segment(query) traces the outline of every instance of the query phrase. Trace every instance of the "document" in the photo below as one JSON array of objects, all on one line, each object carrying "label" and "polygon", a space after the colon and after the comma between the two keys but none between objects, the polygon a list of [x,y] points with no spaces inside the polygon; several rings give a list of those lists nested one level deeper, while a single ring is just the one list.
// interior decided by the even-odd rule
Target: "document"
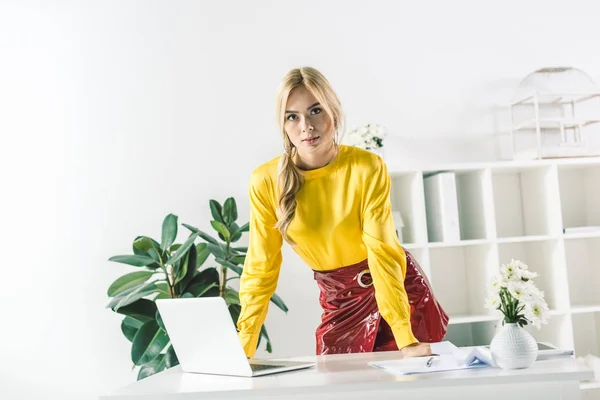
[{"label": "document", "polygon": [[429,357],[418,357],[404,358],[397,360],[390,360],[371,362],[368,364],[373,367],[383,369],[395,375],[408,375],[457,370],[495,366],[489,350],[485,347],[459,348],[450,342],[431,343],[432,353],[436,354]]}]

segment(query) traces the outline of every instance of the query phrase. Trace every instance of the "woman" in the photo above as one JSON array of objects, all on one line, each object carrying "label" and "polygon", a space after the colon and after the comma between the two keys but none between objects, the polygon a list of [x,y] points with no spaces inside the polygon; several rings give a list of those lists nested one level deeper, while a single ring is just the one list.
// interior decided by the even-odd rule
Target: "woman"
[{"label": "woman", "polygon": [[398,241],[391,215],[390,194],[390,179],[385,164],[379,156],[361,149],[339,144],[338,133],[342,131],[343,117],[340,102],[325,77],[312,67],[293,69],[286,75],[279,89],[277,101],[277,115],[283,138],[284,154],[262,165],[253,171],[249,189],[251,207],[249,248],[240,282],[241,313],[238,322],[239,336],[248,357],[254,357],[261,327],[266,316],[270,299],[276,288],[282,261],[281,248],[284,238],[313,270],[321,291],[320,300],[323,310],[322,322],[317,331],[317,354],[401,350],[405,356],[426,356],[431,354],[430,344],[418,342],[412,333],[410,307],[404,284],[406,269],[406,253]]}]

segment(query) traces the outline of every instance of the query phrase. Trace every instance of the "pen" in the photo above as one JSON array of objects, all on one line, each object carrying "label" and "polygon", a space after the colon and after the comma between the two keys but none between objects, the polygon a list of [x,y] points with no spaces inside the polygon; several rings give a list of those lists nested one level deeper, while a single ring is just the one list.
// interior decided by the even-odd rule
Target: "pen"
[{"label": "pen", "polygon": [[426,367],[431,367],[433,363],[434,359],[433,355],[432,357],[429,358],[426,363]]}]

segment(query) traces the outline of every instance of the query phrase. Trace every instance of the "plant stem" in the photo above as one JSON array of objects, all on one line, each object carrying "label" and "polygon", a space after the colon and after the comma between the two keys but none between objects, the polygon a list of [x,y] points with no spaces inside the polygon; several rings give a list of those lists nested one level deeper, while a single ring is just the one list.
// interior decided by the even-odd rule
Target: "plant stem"
[{"label": "plant stem", "polygon": [[[221,297],[225,297],[226,288],[227,280],[227,269],[226,267],[222,265],[221,268],[221,278],[219,292]],[[228,240],[227,243],[225,256],[225,260],[229,262],[230,250],[230,243]]]}]

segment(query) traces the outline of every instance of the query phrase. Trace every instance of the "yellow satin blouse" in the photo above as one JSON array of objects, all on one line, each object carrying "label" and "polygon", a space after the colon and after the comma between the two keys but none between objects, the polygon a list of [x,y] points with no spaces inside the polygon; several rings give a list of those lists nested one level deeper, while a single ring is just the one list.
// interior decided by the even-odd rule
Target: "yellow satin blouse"
[{"label": "yellow satin blouse", "polygon": [[[412,332],[410,321],[410,308],[407,295],[403,284],[406,271],[406,257],[396,235],[391,212],[390,191],[391,181],[386,165],[381,158],[371,152],[350,146],[341,145],[338,155],[330,164],[319,169],[304,171],[305,183],[297,195],[297,212],[288,229],[288,235],[297,243],[292,248],[313,270],[324,271],[351,265],[367,259],[373,281],[377,302],[381,315],[389,323],[399,348],[417,342]],[[241,312],[238,321],[239,336],[247,356],[252,357],[255,353],[261,327],[266,317],[271,296],[275,292],[282,262],[281,248],[283,240],[279,231],[274,228],[276,222],[277,196],[276,186],[279,156],[254,170],[249,184],[250,214],[249,246],[240,285]]]}]

